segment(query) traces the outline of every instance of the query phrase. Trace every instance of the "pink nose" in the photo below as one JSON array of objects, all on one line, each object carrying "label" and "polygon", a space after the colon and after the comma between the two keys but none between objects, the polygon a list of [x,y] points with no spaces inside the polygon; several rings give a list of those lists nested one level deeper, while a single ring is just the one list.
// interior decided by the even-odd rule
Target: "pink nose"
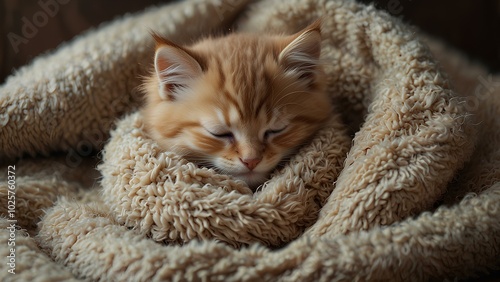
[{"label": "pink nose", "polygon": [[262,159],[261,158],[245,159],[241,159],[240,157],[240,161],[249,169],[252,170],[259,164]]}]

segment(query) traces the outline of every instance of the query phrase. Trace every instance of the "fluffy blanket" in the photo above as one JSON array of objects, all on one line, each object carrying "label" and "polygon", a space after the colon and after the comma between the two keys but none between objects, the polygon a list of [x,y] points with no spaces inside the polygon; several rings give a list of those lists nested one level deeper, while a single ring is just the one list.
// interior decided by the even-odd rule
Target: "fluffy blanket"
[{"label": "fluffy blanket", "polygon": [[[0,155],[3,170],[0,182],[0,256],[5,259],[0,265],[2,280],[37,281],[114,280],[287,281],[419,280],[471,277],[500,266],[500,76],[494,76],[435,41],[418,37],[418,33],[384,12],[349,0],[238,1],[234,0],[190,0],[152,8],[138,14],[125,16],[84,35],[33,62],[10,77],[0,89]],[[204,35],[236,29],[255,32],[294,32],[320,17],[324,18],[322,59],[327,76],[328,90],[337,109],[327,126],[283,166],[273,172],[271,179],[254,193],[241,182],[189,162],[171,153],[162,152],[144,131],[141,116],[136,113],[142,98],[137,89],[141,74],[151,63],[153,44],[148,31],[152,29],[179,43],[191,42]]]}]

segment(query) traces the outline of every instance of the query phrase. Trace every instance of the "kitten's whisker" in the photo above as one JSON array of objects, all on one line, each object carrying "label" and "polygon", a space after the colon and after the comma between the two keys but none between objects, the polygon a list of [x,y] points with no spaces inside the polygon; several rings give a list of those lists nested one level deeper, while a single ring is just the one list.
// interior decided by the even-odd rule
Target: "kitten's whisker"
[{"label": "kitten's whisker", "polygon": [[291,87],[294,86],[299,83],[299,81],[295,81],[289,84],[285,87],[281,89],[280,88],[280,92],[276,93],[275,97],[278,97],[284,92]]},{"label": "kitten's whisker", "polygon": [[[294,82],[288,85],[284,88],[279,91],[274,97],[273,95],[273,102],[273,106],[280,102],[283,99],[289,96],[298,93],[303,92],[305,91],[293,91],[282,96],[282,93],[286,91],[289,87],[295,86],[298,82]],[[280,97],[279,98],[277,101],[275,100],[274,99],[276,99],[276,97]]]},{"label": "kitten's whisker", "polygon": [[[273,101],[272,108],[276,108],[280,109],[289,104],[286,104],[277,106],[282,100],[292,95],[295,95],[299,93],[306,93],[302,91],[293,91],[289,93],[280,97],[277,101]],[[272,109],[268,109],[268,111],[270,110]]]}]

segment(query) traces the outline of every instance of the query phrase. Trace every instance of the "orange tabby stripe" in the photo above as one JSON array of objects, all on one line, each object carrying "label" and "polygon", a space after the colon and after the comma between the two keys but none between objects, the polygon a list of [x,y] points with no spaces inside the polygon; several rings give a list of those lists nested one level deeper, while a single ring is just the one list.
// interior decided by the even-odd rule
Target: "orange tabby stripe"
[{"label": "orange tabby stripe", "polygon": [[272,140],[272,143],[280,147],[289,147],[292,145],[299,145],[297,144],[296,144],[298,137],[297,132],[293,131],[289,131],[289,132],[283,134],[276,137]]},{"label": "orange tabby stripe", "polygon": [[184,129],[194,127],[198,127],[200,126],[199,123],[195,122],[180,122],[176,127],[171,130],[170,130],[167,132],[163,131],[163,136],[167,138],[171,138],[175,137],[181,133]]},{"label": "orange tabby stripe", "polygon": [[[244,114],[242,108],[236,99],[226,90],[224,90],[223,93],[226,99],[236,108],[241,119],[243,118]],[[229,120],[229,116],[227,116],[227,123],[229,127],[230,125]],[[229,111],[225,111],[224,116],[225,114],[225,119]]]},{"label": "orange tabby stripe", "polygon": [[196,132],[194,133],[196,140],[196,145],[202,150],[206,153],[210,154],[214,154],[220,151],[224,146],[225,145],[223,141],[217,140],[207,136],[201,133]]},{"label": "orange tabby stripe", "polygon": [[[265,105],[269,107],[271,100],[269,97],[270,96],[272,92],[271,85],[271,81],[267,74],[265,76],[264,74],[265,88],[266,86],[265,95],[260,95],[260,101],[258,102],[253,114],[254,114],[254,118],[258,117],[259,112],[261,111],[264,106]],[[269,121],[271,117],[269,115],[268,119]]]}]

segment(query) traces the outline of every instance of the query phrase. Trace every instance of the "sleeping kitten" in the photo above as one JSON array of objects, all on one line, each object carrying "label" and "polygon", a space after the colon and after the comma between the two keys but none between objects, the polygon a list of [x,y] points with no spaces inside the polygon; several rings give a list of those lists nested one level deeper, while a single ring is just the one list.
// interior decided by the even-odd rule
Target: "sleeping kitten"
[{"label": "sleeping kitten", "polygon": [[254,34],[231,34],[223,37],[205,39],[191,46],[179,46],[157,35],[153,35],[157,43],[154,64],[155,69],[144,85],[147,103],[142,112],[149,135],[166,151],[173,151],[196,163],[212,167],[221,173],[229,174],[244,181],[252,188],[262,184],[281,160],[307,141],[330,116],[331,104],[325,92],[324,75],[319,64],[321,38],[319,20],[298,33],[290,36]]}]

